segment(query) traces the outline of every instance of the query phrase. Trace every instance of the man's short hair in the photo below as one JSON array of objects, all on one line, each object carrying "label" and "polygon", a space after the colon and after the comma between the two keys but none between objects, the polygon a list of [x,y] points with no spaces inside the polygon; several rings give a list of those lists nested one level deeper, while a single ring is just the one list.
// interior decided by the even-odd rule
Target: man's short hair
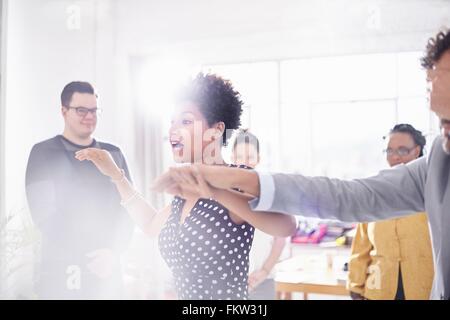
[{"label": "man's short hair", "polygon": [[429,69],[433,69],[434,65],[439,61],[442,56],[446,51],[450,50],[450,29],[438,32],[436,36],[429,39],[427,44],[426,51],[424,55],[421,59],[421,64],[424,68]]},{"label": "man's short hair", "polygon": [[95,94],[95,92],[94,88],[90,83],[86,82],[75,81],[67,84],[64,88],[61,94],[61,105],[64,106],[69,106],[73,95],[75,92],[82,93]]}]

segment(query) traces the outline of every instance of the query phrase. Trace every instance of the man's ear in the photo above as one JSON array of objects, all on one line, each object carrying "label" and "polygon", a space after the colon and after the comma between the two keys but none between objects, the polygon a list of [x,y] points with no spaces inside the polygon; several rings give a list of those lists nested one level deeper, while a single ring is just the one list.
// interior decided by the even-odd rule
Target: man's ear
[{"label": "man's ear", "polygon": [[416,146],[414,151],[415,153],[415,157],[418,158],[420,154],[420,151],[421,147],[420,146]]},{"label": "man's ear", "polygon": [[66,107],[62,106],[61,107],[61,114],[64,118],[65,117],[68,110]]}]

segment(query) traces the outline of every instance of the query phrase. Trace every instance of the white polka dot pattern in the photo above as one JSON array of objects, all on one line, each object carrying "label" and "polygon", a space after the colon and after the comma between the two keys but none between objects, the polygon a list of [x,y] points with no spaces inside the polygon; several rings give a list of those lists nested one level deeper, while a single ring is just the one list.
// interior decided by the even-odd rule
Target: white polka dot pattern
[{"label": "white polka dot pattern", "polygon": [[247,283],[248,279],[248,268],[249,254],[252,243],[254,228],[246,222],[241,225],[236,224],[229,218],[229,211],[214,199],[199,199],[182,225],[179,223],[185,200],[176,196],[172,203],[172,212],[160,234],[159,243],[161,254],[173,273],[178,294],[180,299],[212,300],[229,300],[246,299],[248,291]]}]

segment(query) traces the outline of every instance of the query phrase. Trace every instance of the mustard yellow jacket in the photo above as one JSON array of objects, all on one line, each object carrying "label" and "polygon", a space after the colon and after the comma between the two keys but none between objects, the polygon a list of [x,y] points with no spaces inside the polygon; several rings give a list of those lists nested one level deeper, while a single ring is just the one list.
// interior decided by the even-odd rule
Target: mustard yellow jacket
[{"label": "mustard yellow jacket", "polygon": [[398,284],[399,266],[401,269],[405,298],[415,300],[429,299],[434,274],[432,252],[427,217],[425,213],[418,213],[410,216],[389,220],[358,224],[355,237],[352,244],[352,252],[349,264],[349,272],[347,286],[349,290],[360,294],[369,299],[391,300],[395,298]]}]

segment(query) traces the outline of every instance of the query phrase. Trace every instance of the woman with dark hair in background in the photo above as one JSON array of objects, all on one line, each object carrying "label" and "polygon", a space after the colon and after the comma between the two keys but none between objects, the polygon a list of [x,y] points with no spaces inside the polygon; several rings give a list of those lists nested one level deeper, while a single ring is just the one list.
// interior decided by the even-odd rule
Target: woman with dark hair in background
[{"label": "woman with dark hair in background", "polygon": [[[254,227],[274,235],[289,236],[295,231],[295,219],[287,215],[276,213],[256,213],[249,209],[247,196],[239,192],[212,189],[200,176],[194,178],[183,174],[183,170],[176,170],[176,174],[171,176],[176,183],[182,181],[190,187],[182,190],[174,187],[170,190],[175,196],[171,204],[158,213],[132,186],[127,178],[114,162],[107,151],[92,148],[80,151],[77,155],[78,161],[91,160],[102,173],[110,177],[114,181],[121,196],[123,205],[143,231],[150,235],[159,235],[159,246],[163,257],[173,273],[179,299],[246,299],[248,294],[248,260],[253,238]],[[239,92],[235,91],[231,83],[215,75],[200,73],[178,94],[170,132],[170,141],[175,161],[181,163],[204,163],[217,166],[225,166],[220,149],[230,136],[225,131],[239,128],[242,109],[242,103]]]},{"label": "woman with dark hair in background", "polygon": [[[433,262],[431,244],[428,226],[428,220],[425,213],[417,213],[409,216],[383,221],[358,224],[352,246],[352,252],[349,264],[348,286],[352,299],[381,299],[385,300],[424,299],[429,299],[433,278]],[[401,164],[405,164],[422,156],[426,141],[422,133],[409,124],[398,124],[390,131],[387,149],[385,150],[388,163],[391,167]]]}]

